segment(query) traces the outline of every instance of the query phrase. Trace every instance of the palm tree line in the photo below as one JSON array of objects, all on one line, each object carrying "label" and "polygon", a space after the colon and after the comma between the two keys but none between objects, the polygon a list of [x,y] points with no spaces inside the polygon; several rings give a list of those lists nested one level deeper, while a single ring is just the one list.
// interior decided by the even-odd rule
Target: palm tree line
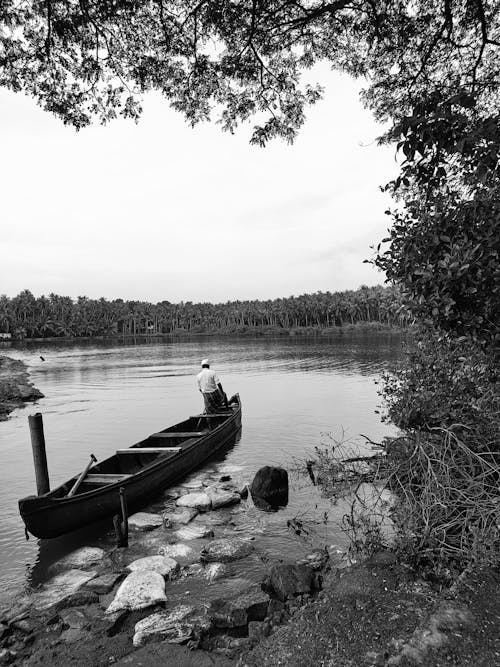
[{"label": "palm tree line", "polygon": [[225,333],[266,330],[286,331],[310,328],[326,328],[369,323],[392,327],[408,327],[410,316],[404,307],[400,293],[395,287],[363,286],[356,290],[337,292],[320,292],[271,300],[233,301],[218,304],[162,301],[155,304],[139,301],[91,299],[81,295],[75,300],[70,297],[52,294],[36,298],[28,289],[14,297],[0,296],[0,333],[9,333],[16,339],[28,338],[156,335],[182,333]]}]

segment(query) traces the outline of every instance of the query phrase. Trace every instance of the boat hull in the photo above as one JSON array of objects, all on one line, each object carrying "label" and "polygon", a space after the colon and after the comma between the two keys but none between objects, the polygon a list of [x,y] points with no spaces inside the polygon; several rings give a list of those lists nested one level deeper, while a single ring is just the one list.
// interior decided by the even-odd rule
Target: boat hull
[{"label": "boat hull", "polygon": [[57,537],[95,522],[120,513],[120,488],[124,488],[128,505],[131,510],[139,509],[153,496],[163,489],[176,483],[211,457],[219,450],[234,443],[241,426],[241,404],[238,409],[228,416],[227,420],[211,432],[174,455],[146,466],[139,472],[122,481],[110,484],[102,488],[70,497],[54,497],[54,491],[41,496],[29,496],[19,501],[19,510],[27,530],[36,537],[44,539]]}]

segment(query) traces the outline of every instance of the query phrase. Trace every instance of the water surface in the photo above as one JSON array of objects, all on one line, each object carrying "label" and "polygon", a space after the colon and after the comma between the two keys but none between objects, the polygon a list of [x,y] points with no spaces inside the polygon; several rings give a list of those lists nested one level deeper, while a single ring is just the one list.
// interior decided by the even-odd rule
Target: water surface
[{"label": "water surface", "polygon": [[[235,473],[250,480],[259,466],[276,464],[287,467],[293,457],[302,458],[321,442],[322,432],[349,438],[365,434],[376,442],[392,430],[380,420],[376,379],[401,355],[401,338],[396,335],[367,335],[307,338],[198,338],[156,342],[127,342],[31,343],[24,347],[2,351],[29,364],[34,384],[47,396],[34,406],[14,411],[10,420],[0,424],[0,445],[4,462],[0,469],[0,583],[5,601],[31,582],[42,557],[44,567],[70,549],[83,543],[109,544],[112,540],[111,526],[91,529],[81,536],[41,543],[32,537],[27,543],[16,500],[35,491],[27,415],[37,411],[43,412],[51,487],[58,485],[86,466],[91,451],[99,460],[202,409],[202,400],[194,382],[201,358],[210,357],[228,395],[239,392],[243,402],[243,426],[240,440],[222,459],[205,465],[206,469],[234,466]],[[311,546],[287,529],[287,519],[329,513],[328,526],[318,526],[317,540],[343,547],[347,541],[338,526],[345,508],[321,498],[316,488],[304,480],[294,480],[288,506],[272,515],[243,504],[240,521],[250,529],[261,526],[259,548],[272,557],[305,553]]]}]

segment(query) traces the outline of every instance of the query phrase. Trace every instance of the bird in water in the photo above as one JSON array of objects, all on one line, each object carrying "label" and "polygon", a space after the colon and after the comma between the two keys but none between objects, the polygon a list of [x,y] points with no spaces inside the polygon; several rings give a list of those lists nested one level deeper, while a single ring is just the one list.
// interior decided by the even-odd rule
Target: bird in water
[{"label": "bird in water", "polygon": [[40,355],[40,359],[43,361],[45,361],[45,358],[44,357]]}]

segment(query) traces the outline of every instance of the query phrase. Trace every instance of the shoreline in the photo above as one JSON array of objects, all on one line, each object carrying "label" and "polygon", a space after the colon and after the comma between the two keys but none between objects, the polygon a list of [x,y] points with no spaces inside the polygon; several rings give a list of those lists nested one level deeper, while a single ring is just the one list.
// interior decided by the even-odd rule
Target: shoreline
[{"label": "shoreline", "polygon": [[285,329],[280,327],[244,327],[227,329],[203,331],[189,331],[181,328],[168,333],[140,334],[133,335],[123,334],[84,336],[38,337],[34,338],[28,337],[1,342],[0,349],[4,346],[8,349],[13,343],[17,344],[27,342],[61,342],[102,340],[109,341],[132,340],[156,340],[191,337],[214,337],[219,336],[224,337],[228,336],[243,337],[295,337],[340,335],[357,333],[380,334],[405,334],[411,332],[411,328],[401,328],[374,322],[347,324],[343,326],[323,327],[302,327]]},{"label": "shoreline", "polygon": [[28,402],[32,402],[44,397],[44,394],[34,387],[32,383],[29,379],[29,372],[25,363],[0,354],[0,421],[6,420],[11,412],[17,408],[23,407]]}]

